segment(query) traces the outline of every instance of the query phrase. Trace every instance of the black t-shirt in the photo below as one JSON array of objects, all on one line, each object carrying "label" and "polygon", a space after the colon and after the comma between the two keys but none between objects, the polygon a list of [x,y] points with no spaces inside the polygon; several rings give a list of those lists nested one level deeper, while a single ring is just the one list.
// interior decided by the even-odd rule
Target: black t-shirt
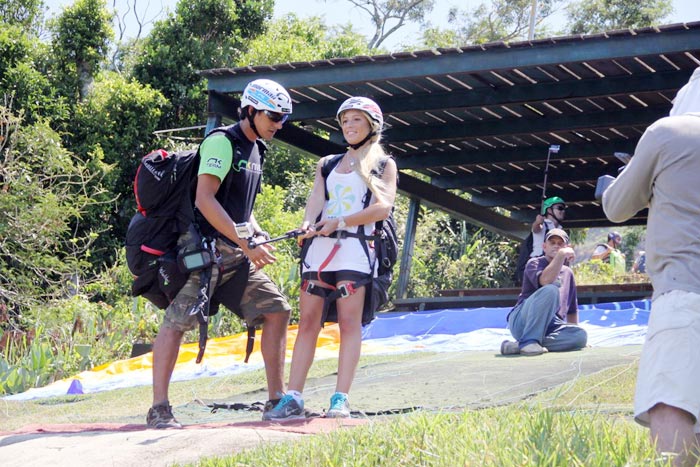
[{"label": "black t-shirt", "polygon": [[[220,177],[224,175],[222,182],[216,195],[217,200],[235,223],[248,222],[252,214],[256,196],[260,192],[262,180],[262,168],[266,146],[260,139],[252,143],[244,134],[239,124],[215,130],[204,139],[224,137],[228,139],[230,147],[224,144],[209,145],[201,144],[200,149],[201,160],[199,173],[210,173]],[[205,235],[213,234],[215,229],[200,215],[200,227]],[[206,164],[219,163],[225,160],[223,173],[218,169],[209,170]],[[217,149],[213,152],[212,147]]]}]

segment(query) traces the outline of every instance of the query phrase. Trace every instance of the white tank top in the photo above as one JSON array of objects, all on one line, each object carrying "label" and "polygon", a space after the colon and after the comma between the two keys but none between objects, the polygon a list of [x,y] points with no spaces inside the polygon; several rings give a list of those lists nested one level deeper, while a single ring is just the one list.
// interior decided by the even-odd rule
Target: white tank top
[{"label": "white tank top", "polygon": [[[354,171],[348,174],[339,173],[334,169],[325,180],[329,197],[324,206],[321,219],[331,219],[348,216],[364,209],[363,204],[363,199],[367,192],[367,186],[359,175]],[[347,270],[370,273],[370,264],[359,239],[349,237],[340,240],[340,247],[330,262],[324,267],[322,271],[332,271]],[[316,236],[312,242],[307,252],[305,262],[308,266],[304,265],[303,272],[310,271],[318,271],[320,266],[326,261],[337,239],[328,237]],[[371,235],[374,223],[364,225],[365,235]],[[359,226],[351,226],[344,229],[350,232],[356,232]],[[369,247],[370,261],[374,262],[374,250]]]}]

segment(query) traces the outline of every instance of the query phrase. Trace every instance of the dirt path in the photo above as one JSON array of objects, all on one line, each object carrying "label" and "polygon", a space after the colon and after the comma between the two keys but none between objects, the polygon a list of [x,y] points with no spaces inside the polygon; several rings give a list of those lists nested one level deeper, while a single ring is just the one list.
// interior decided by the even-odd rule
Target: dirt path
[{"label": "dirt path", "polygon": [[[298,437],[335,429],[348,429],[359,424],[381,422],[388,418],[383,416],[358,418],[342,421],[318,418],[281,424],[260,422],[260,412],[219,410],[215,415],[203,410],[200,403],[194,402],[177,408],[176,415],[187,427],[182,430],[147,430],[142,424],[57,426],[38,419],[40,424],[0,436],[0,464],[6,467],[15,466],[28,467],[55,464],[74,467],[102,465],[127,466],[164,466],[195,461],[203,457],[228,454],[264,443],[289,441]],[[351,394],[352,410],[368,412],[415,408],[429,411],[459,410],[512,403],[542,391],[616,365],[628,364],[639,358],[641,346],[588,349],[578,352],[548,354],[538,357],[505,357],[488,352],[461,352],[425,355],[417,353],[415,358],[406,361],[370,365],[359,369]],[[328,400],[334,388],[335,376],[309,380],[305,394],[307,408],[320,413],[327,408]],[[265,399],[264,392],[235,395],[215,402],[249,402]]]}]

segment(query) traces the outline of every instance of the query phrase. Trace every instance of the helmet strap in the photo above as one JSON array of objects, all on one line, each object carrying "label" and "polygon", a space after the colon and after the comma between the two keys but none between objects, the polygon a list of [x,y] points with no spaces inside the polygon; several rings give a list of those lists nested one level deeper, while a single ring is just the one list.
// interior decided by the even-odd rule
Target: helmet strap
[{"label": "helmet strap", "polygon": [[259,133],[256,127],[254,122],[254,118],[258,111],[257,109],[251,107],[252,109],[248,116],[248,117],[250,124],[251,129],[252,129],[258,138],[262,139],[262,137]]},{"label": "helmet strap", "polygon": [[376,135],[376,131],[371,131],[364,139],[359,142],[355,144],[349,144],[350,147],[355,150],[359,149],[361,147],[374,136]]},{"label": "helmet strap", "polygon": [[553,207],[551,207],[547,210],[550,211],[551,209],[552,218],[553,216],[560,225],[562,223],[562,219],[559,218],[556,214],[556,210],[553,209]]}]

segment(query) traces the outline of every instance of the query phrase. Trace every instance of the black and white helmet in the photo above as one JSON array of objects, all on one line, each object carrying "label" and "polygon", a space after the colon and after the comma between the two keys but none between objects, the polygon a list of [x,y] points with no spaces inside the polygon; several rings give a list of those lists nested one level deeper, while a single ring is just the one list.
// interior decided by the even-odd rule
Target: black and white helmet
[{"label": "black and white helmet", "polygon": [[287,114],[292,114],[292,101],[289,94],[283,86],[269,79],[258,79],[249,83],[244,90],[241,99],[241,109],[251,105],[254,109],[261,110],[266,110],[278,113]]},{"label": "black and white helmet", "polygon": [[338,123],[342,125],[341,120],[342,115],[345,111],[353,109],[363,111],[369,118],[374,131],[377,132],[381,131],[383,124],[383,114],[378,104],[369,98],[363,97],[352,97],[343,102],[343,103],[338,110],[336,116]]}]

